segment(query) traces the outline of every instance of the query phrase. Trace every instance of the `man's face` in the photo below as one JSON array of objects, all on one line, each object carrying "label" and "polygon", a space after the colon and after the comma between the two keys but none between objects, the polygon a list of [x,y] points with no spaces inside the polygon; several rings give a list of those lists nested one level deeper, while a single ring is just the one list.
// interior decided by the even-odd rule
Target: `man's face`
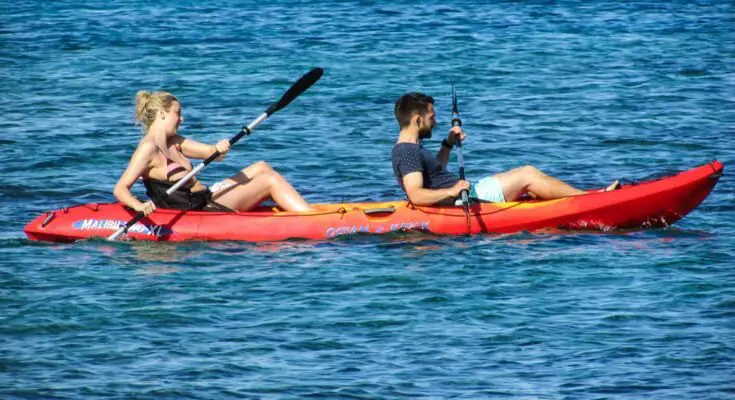
[{"label": "man's face", "polygon": [[428,104],[428,111],[424,114],[423,118],[419,118],[419,139],[424,139],[432,137],[432,129],[435,127],[436,123],[434,108],[433,104]]}]

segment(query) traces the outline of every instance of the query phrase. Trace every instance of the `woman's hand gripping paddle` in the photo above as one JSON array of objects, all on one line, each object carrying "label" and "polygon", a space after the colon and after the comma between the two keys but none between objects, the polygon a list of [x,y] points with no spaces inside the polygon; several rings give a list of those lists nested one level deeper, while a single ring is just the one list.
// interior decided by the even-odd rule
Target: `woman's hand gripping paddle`
[{"label": "woman's hand gripping paddle", "polygon": [[[264,121],[271,115],[287,106],[291,102],[319,80],[323,74],[323,69],[319,68],[315,68],[303,76],[288,89],[278,101],[272,105],[263,113],[248,125],[243,127],[239,133],[229,140],[231,146],[235,144],[242,136],[249,135],[254,128]],[[220,151],[216,151],[181,179],[158,198],[152,199],[154,204],[158,204],[178,189],[210,163],[221,155]],[[108,237],[108,240],[113,241],[126,231],[146,215],[141,211],[136,214],[134,218],[118,229],[115,233]]]}]

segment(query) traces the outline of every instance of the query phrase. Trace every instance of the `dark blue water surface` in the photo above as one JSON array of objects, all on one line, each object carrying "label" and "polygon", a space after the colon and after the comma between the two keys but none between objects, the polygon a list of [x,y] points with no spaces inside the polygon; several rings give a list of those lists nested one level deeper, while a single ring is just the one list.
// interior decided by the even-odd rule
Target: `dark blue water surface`
[{"label": "dark blue water surface", "polygon": [[[411,1],[105,1],[3,2],[0,18],[0,252],[0,398],[57,399],[102,398],[178,399],[277,398],[377,399],[390,398],[615,398],[720,399],[735,397],[735,185],[727,171],[735,162],[735,7],[732,1],[604,2],[542,1],[471,2]],[[349,237],[327,242],[151,244],[91,241],[66,246],[29,242],[21,231],[26,222],[46,210],[82,203],[107,201],[141,134],[133,122],[133,97],[139,89],[163,89],[175,93],[184,105],[182,134],[210,143],[232,136],[279,97],[292,81],[316,65],[326,70],[319,83],[233,148],[226,160],[202,171],[205,183],[221,179],[246,165],[265,158],[313,202],[388,200],[403,197],[392,175],[389,153],[397,135],[392,103],[406,91],[420,90],[436,97],[439,126],[427,146],[436,148],[450,125],[450,83],[455,83],[468,137],[463,153],[471,180],[528,163],[583,188],[686,169],[716,158],[726,163],[726,175],[698,209],[670,229],[613,233],[523,233],[505,236],[439,237],[422,234]]]}]

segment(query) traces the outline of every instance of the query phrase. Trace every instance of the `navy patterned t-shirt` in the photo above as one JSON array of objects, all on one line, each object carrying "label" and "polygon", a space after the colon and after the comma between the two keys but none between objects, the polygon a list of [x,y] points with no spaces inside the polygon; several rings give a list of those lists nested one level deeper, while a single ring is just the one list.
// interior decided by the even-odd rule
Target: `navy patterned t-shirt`
[{"label": "navy patterned t-shirt", "polygon": [[392,151],[392,161],[394,174],[399,184],[404,191],[403,177],[411,173],[419,171],[423,173],[423,188],[436,189],[452,187],[459,181],[459,177],[445,169],[433,153],[419,144],[409,143],[400,143],[395,145]]}]

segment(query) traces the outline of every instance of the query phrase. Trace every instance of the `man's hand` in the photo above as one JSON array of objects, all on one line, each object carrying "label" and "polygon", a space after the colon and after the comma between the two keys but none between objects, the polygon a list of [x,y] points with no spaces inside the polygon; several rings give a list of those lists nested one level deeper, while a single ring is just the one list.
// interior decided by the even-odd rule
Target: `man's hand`
[{"label": "man's hand", "polygon": [[450,129],[447,139],[448,144],[452,146],[456,146],[457,140],[461,141],[465,140],[466,135],[465,135],[460,126],[455,126]]},{"label": "man's hand", "polygon": [[459,196],[463,189],[464,190],[469,190],[470,188],[470,183],[464,180],[459,180],[455,185],[448,189],[449,191],[450,197],[454,197],[455,198]]}]

